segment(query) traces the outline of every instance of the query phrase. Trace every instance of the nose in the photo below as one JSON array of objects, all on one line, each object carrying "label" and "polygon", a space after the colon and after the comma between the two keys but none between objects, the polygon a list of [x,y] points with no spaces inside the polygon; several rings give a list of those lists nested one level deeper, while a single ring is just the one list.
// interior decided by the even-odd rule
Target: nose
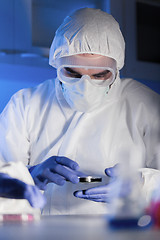
[{"label": "nose", "polygon": [[91,77],[88,75],[82,75],[81,80],[91,80]]}]

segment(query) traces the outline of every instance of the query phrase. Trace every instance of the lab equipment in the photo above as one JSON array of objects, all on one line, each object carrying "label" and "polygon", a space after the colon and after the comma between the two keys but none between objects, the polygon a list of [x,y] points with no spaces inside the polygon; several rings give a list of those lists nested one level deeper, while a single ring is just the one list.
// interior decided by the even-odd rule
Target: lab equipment
[{"label": "lab equipment", "polygon": [[[115,79],[116,71],[117,65],[116,67],[116,62],[114,59],[104,56],[96,54],[78,54],[78,55],[62,57],[56,60],[57,68],[57,73],[58,77],[61,82],[71,84],[75,83],[81,79],[82,75],[86,75],[90,76],[90,81],[93,85],[102,87],[106,87],[112,84]],[[105,80],[103,81],[94,81],[96,80]],[[101,84],[98,83],[100,82]]]},{"label": "lab equipment", "polygon": [[128,217],[122,218],[114,218],[109,220],[109,224],[108,226],[113,229],[142,229],[147,228],[153,226],[153,221],[150,215],[148,215],[144,213],[144,214],[141,215],[136,217],[130,217],[126,218]]},{"label": "lab equipment", "polygon": [[147,212],[152,218],[153,227],[156,229],[160,229],[160,200],[155,201],[153,200],[152,200],[149,205],[147,209]]},{"label": "lab equipment", "polygon": [[109,226],[113,228],[134,228],[147,227],[151,225],[152,221],[151,216],[146,214],[146,209],[147,203],[145,199],[144,194],[142,190],[143,183],[143,179],[141,174],[139,171],[141,163],[139,161],[134,161],[135,157],[138,160],[138,156],[134,152],[131,154],[125,149],[122,153],[117,169],[117,177],[115,181],[118,187],[116,193],[111,200],[110,208],[110,212],[107,218]]},{"label": "lab equipment", "polygon": [[79,178],[79,182],[84,183],[89,183],[98,182],[102,182],[102,177],[96,176],[83,176],[85,177],[79,176],[81,177],[77,177]]},{"label": "lab equipment", "polygon": [[[89,200],[97,202],[107,202],[109,203],[114,196],[115,194],[116,196],[118,189],[119,191],[119,186],[115,180],[116,179],[117,165],[117,164],[113,167],[112,167],[105,169],[106,178],[105,182],[107,183],[104,185],[97,186],[90,188],[89,188],[85,190],[76,191],[74,192],[74,196],[80,198]],[[110,177],[112,180],[109,181],[109,178],[107,178],[107,176]],[[128,189],[124,190],[127,191],[127,190]]]},{"label": "lab equipment", "polygon": [[[151,201],[149,203],[147,208],[146,211],[152,218],[153,223],[153,227],[156,229],[160,229],[160,188],[159,186],[152,192]],[[157,183],[158,181],[159,183],[160,179],[157,175],[158,179],[157,177]]]},{"label": "lab equipment", "polygon": [[113,69],[108,67],[91,67],[87,66],[65,65],[61,65],[57,70],[57,75],[60,81],[65,84],[71,84],[71,85],[76,83],[82,81],[82,76],[88,76],[90,77],[85,80],[87,80],[92,84],[95,86],[100,87],[107,87],[112,84],[115,79],[115,73]]},{"label": "lab equipment", "polygon": [[26,214],[0,214],[0,222],[5,222],[3,223],[8,222],[30,222],[40,220],[40,215],[36,214],[28,214],[24,213]]}]

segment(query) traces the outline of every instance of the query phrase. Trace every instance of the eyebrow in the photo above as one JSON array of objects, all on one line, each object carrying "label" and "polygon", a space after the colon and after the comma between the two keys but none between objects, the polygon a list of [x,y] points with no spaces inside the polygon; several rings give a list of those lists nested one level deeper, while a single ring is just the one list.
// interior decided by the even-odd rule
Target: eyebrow
[{"label": "eyebrow", "polygon": [[93,76],[104,75],[110,72],[109,70],[104,70],[104,71],[91,75]]},{"label": "eyebrow", "polygon": [[[65,66],[65,70],[71,73],[76,74],[83,75],[79,73],[80,72],[74,71],[72,68],[66,67]],[[91,75],[93,76],[104,75],[110,72],[108,71],[110,70],[104,70],[104,71]]]},{"label": "eyebrow", "polygon": [[65,70],[69,72],[74,74],[78,74],[81,75],[79,72],[75,71],[71,68],[67,67],[65,67]]}]

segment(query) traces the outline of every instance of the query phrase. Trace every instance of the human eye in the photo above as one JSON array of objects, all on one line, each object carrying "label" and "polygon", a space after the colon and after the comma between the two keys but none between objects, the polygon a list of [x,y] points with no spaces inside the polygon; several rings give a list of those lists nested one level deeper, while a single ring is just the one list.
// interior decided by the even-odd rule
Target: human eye
[{"label": "human eye", "polygon": [[67,67],[65,67],[64,70],[65,75],[68,77],[77,78],[81,78],[82,76],[82,75],[75,71],[71,68]]},{"label": "human eye", "polygon": [[98,79],[103,79],[104,78],[104,74],[98,74],[93,76],[95,77],[93,78]]},{"label": "human eye", "polygon": [[109,70],[105,70],[105,71],[95,74],[92,76],[96,79],[105,80],[107,80],[109,77],[110,79],[111,73]]}]

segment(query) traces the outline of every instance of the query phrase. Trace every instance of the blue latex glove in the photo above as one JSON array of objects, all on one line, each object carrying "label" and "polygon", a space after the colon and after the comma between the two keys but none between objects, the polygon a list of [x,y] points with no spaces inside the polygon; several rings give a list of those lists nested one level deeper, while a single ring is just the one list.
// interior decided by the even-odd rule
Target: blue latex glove
[{"label": "blue latex glove", "polygon": [[46,202],[45,197],[44,197],[36,186],[31,185],[24,183],[24,182],[14,178],[10,177],[8,174],[0,173],[0,197],[15,199],[24,199],[28,200],[28,201],[32,207],[37,208],[42,208],[45,204]]},{"label": "blue latex glove", "polygon": [[77,174],[77,170],[79,169],[79,165],[75,162],[65,157],[53,156],[51,157],[40,164],[34,166],[29,169],[30,172],[33,178],[35,183],[41,190],[45,190],[46,186],[49,182],[52,182],[58,185],[65,185],[63,184],[67,181],[66,180],[71,182],[74,183],[74,184],[79,182],[79,180]]},{"label": "blue latex glove", "polygon": [[[117,165],[113,166],[115,167],[105,169],[105,174],[110,177],[111,177],[111,182],[105,185],[92,188],[86,190],[78,191],[74,192],[74,196],[80,198],[89,200],[97,202],[111,202],[114,197],[118,194],[122,196],[127,194],[129,192],[130,186],[129,187],[128,183],[123,183],[123,188],[122,186],[122,182],[119,181],[117,177]],[[121,193],[120,191],[121,188]]]}]

